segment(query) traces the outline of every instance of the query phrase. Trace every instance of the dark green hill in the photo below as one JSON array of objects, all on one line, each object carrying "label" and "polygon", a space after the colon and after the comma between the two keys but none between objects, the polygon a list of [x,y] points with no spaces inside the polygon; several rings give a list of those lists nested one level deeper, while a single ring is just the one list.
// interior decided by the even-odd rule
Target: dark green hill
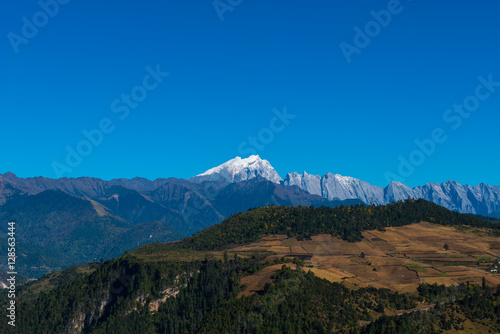
[{"label": "dark green hill", "polygon": [[[500,317],[500,298],[491,288],[463,284],[457,287],[448,287],[423,284],[416,294],[404,294],[370,287],[352,290],[338,283],[331,283],[317,277],[299,260],[275,259],[272,263],[262,260],[260,253],[228,254],[222,251],[233,244],[249,243],[266,234],[286,234],[302,239],[318,233],[331,233],[351,241],[360,240],[362,230],[410,224],[424,220],[446,225],[467,225],[486,228],[494,235],[498,235],[499,225],[449,211],[429,202],[420,200],[401,202],[379,207],[354,206],[332,208],[292,207],[268,207],[255,209],[230,217],[223,222],[181,242],[146,245],[119,258],[90,266],[73,267],[59,273],[54,273],[20,287],[18,292],[16,329],[18,333],[90,333],[123,334],[132,333],[332,333],[438,333],[446,329],[460,329],[466,319],[482,324],[496,332],[499,328],[496,322]],[[276,268],[271,279],[260,292],[247,296],[238,296],[244,287],[240,285],[241,278],[252,275],[273,264]],[[8,299],[4,290],[0,295],[0,308],[5,309]],[[8,332],[9,328],[6,321],[0,323],[0,332]],[[393,315],[406,310],[413,311],[399,316]],[[418,312],[425,307],[428,311]]]},{"label": "dark green hill", "polygon": [[106,190],[105,195],[96,201],[102,204],[116,215],[129,222],[135,225],[148,222],[157,221],[161,221],[179,230],[183,229],[184,221],[181,215],[173,210],[164,207],[147,199],[141,194],[136,191],[119,186],[112,186]]},{"label": "dark green hill", "polygon": [[[57,190],[48,190],[36,195],[22,195],[11,198],[4,205],[0,206],[0,222],[16,221],[16,254],[19,258],[17,262],[17,271],[21,274],[28,277],[37,277],[51,271],[60,270],[71,265],[93,261],[96,259],[116,257],[147,242],[163,242],[178,239],[182,236],[164,223],[156,222],[133,224],[109,213],[99,213],[90,201],[77,198]],[[6,256],[6,236],[8,225],[4,224],[0,226],[1,234],[0,252]],[[7,261],[0,262],[0,268],[5,268]]]}]

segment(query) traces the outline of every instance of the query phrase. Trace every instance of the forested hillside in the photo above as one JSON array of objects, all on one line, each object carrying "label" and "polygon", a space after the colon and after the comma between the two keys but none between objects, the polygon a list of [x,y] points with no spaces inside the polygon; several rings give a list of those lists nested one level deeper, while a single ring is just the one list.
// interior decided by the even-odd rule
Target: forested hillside
[{"label": "forested hillside", "polygon": [[[0,220],[5,222],[15,221],[18,260],[16,269],[19,274],[32,278],[39,277],[48,272],[62,269],[77,264],[116,257],[147,242],[178,240],[183,236],[178,233],[169,225],[161,222],[139,222],[134,224],[106,211],[90,201],[77,198],[58,190],[48,190],[35,195],[21,195],[11,199],[0,207]],[[7,252],[7,224],[1,224],[0,229],[0,250],[6,258]],[[0,263],[0,269],[6,270],[7,259]]]},{"label": "forested hillside", "polygon": [[[428,202],[419,200],[395,203],[384,207],[368,206],[354,206],[333,208],[291,207],[264,207],[233,216],[223,222],[181,242],[149,244],[106,263],[69,268],[59,273],[49,274],[20,288],[18,292],[16,328],[17,333],[117,333],[332,333],[437,333],[451,329],[460,330],[466,326],[499,331],[497,320],[500,316],[500,300],[496,288],[483,282],[482,286],[466,283],[448,287],[423,283],[415,293],[402,293],[394,290],[349,286],[317,277],[300,257],[295,258],[277,257],[267,253],[232,251],[230,245],[249,243],[266,234],[286,234],[299,238],[308,238],[319,233],[330,233],[350,241],[360,240],[362,231],[409,224],[426,220],[438,224],[475,227],[494,235],[498,235],[498,225],[472,217],[455,213]],[[258,274],[265,270],[272,270],[268,282],[254,293],[245,293],[246,287],[241,280]],[[8,301],[5,290],[0,296],[0,307],[4,310]],[[7,333],[10,329],[6,322],[0,322],[0,332]]]}]

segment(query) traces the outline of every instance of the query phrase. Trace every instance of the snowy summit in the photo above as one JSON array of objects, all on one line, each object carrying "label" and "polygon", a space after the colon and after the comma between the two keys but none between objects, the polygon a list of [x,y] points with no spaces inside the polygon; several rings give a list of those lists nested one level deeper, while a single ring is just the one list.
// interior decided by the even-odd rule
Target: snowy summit
[{"label": "snowy summit", "polygon": [[258,176],[262,177],[274,183],[279,183],[283,180],[272,166],[269,161],[262,159],[257,155],[253,155],[245,159],[238,157],[228,161],[221,165],[208,170],[202,174],[196,176],[188,180],[199,183],[206,181],[221,181],[231,183],[249,180]]}]

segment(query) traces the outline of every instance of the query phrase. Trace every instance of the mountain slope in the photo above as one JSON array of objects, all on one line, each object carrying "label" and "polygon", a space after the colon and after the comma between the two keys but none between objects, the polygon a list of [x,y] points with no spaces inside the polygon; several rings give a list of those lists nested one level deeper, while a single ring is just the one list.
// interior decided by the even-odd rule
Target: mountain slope
[{"label": "mountain slope", "polygon": [[[25,178],[18,178],[14,173],[6,173],[0,176],[0,184],[8,184],[19,191],[23,193],[34,195],[47,190],[52,190],[56,189],[80,198],[90,198],[94,199],[104,196],[109,186],[108,182],[97,178],[85,177],[75,178],[68,178],[52,179],[43,177]],[[0,205],[4,203],[1,201]]]},{"label": "mountain slope", "polygon": [[184,222],[183,226],[171,225],[187,235],[190,235],[222,221],[224,217],[212,203],[213,199],[220,190],[228,185],[226,183],[218,182],[206,182],[199,184],[177,179],[169,179],[165,184],[153,190],[145,192],[144,195],[156,203],[164,207],[175,211],[182,215]]},{"label": "mountain slope", "polygon": [[161,221],[173,226],[181,227],[184,223],[182,216],[172,210],[152,201],[145,196],[134,190],[128,189],[121,186],[109,186],[106,190],[102,197],[94,199],[106,207],[111,210],[117,215],[131,223],[136,224],[155,221]]},{"label": "mountain slope", "polygon": [[[15,221],[19,260],[16,268],[19,273],[28,277],[36,277],[53,270],[59,270],[70,265],[92,261],[96,259],[115,257],[146,242],[176,240],[182,236],[164,223],[154,223],[133,224],[111,213],[103,214],[98,212],[91,201],[80,199],[58,190],[48,190],[35,195],[21,195],[9,199],[4,205],[0,206],[0,221]],[[1,228],[3,233],[7,233],[7,226],[2,224]],[[0,247],[6,255],[6,241]],[[0,264],[0,268],[5,269],[6,260]]]},{"label": "mountain slope", "polygon": [[295,185],[303,189],[331,200],[359,199],[365,203],[384,204],[383,195],[383,189],[379,187],[373,186],[361,180],[350,177],[345,177],[338,174],[327,173],[322,177],[315,175],[311,175],[304,172],[302,175],[295,173],[289,173],[284,180],[284,184],[288,186]]},{"label": "mountain slope", "polygon": [[162,186],[167,183],[171,180],[177,180],[174,178],[169,178],[167,179],[163,178],[159,178],[153,181],[140,177],[136,177],[131,179],[127,179],[123,178],[110,180],[109,183],[114,185],[121,186],[125,188],[134,190],[140,192],[140,193],[156,189]]},{"label": "mountain slope", "polygon": [[251,208],[273,205],[290,206],[325,206],[332,207],[342,205],[357,204],[362,203],[357,200],[335,201],[331,201],[316,195],[309,194],[297,187],[283,187],[260,177],[256,177],[247,181],[235,183],[228,186],[221,190],[215,198],[213,204],[224,216],[228,217],[233,214],[246,211]]}]

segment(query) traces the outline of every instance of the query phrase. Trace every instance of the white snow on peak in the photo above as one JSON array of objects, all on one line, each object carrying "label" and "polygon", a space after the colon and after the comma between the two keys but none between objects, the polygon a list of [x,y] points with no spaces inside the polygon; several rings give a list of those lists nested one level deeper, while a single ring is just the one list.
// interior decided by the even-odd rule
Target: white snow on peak
[{"label": "white snow on peak", "polygon": [[361,180],[356,179],[352,177],[347,176],[343,176],[339,174],[336,174],[332,176],[341,184],[344,185],[348,185]]},{"label": "white snow on peak", "polygon": [[253,155],[244,159],[239,156],[192,178],[190,180],[195,182],[214,181],[222,181],[231,183],[249,180],[258,176],[262,177],[274,183],[279,183],[283,180],[272,166],[267,160],[261,159],[259,155]]},{"label": "white snow on peak", "polygon": [[223,164],[208,170],[205,172],[197,176],[204,176],[209,175],[220,172],[225,169],[231,169],[235,171],[238,171],[260,160],[260,157],[257,155],[253,155],[248,158],[244,159],[243,159],[239,156],[224,163]]},{"label": "white snow on peak", "polygon": [[397,181],[391,181],[389,185],[398,186],[407,186],[402,183]]}]

